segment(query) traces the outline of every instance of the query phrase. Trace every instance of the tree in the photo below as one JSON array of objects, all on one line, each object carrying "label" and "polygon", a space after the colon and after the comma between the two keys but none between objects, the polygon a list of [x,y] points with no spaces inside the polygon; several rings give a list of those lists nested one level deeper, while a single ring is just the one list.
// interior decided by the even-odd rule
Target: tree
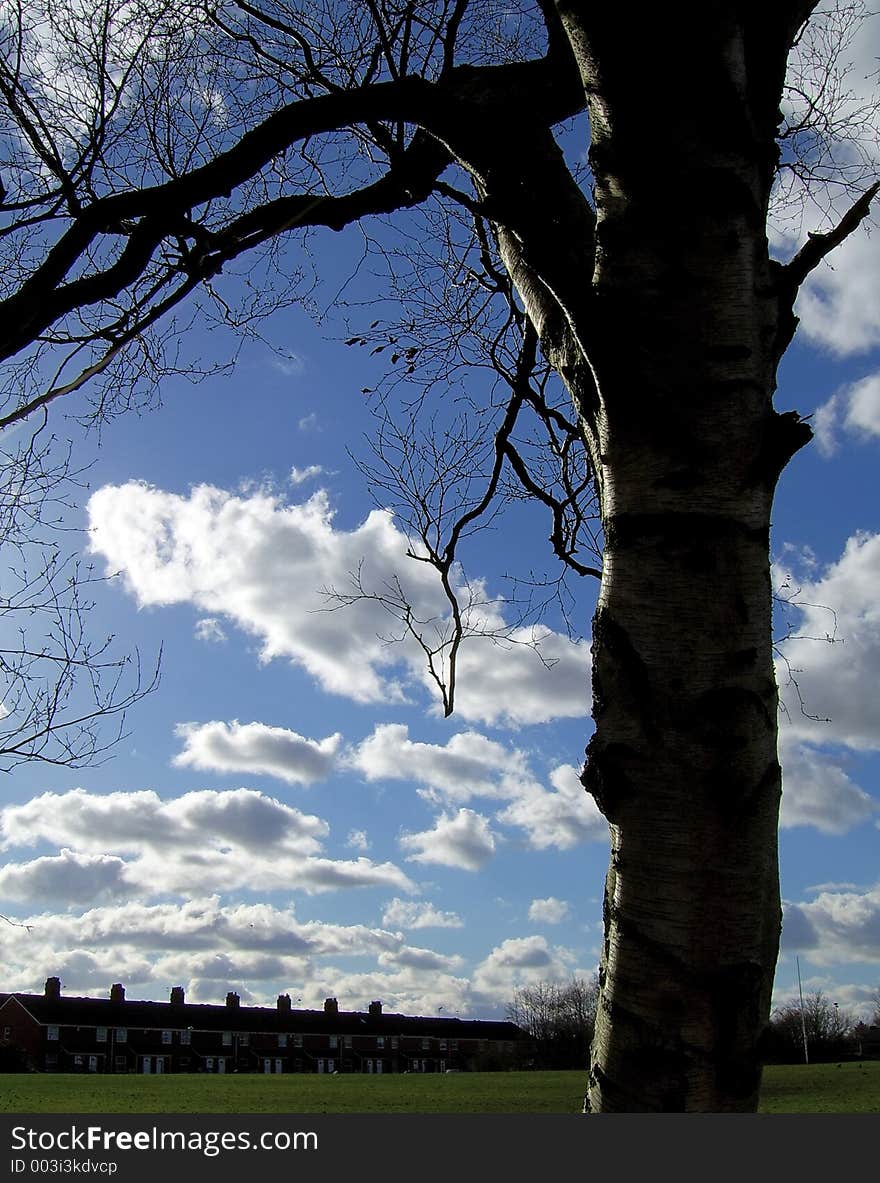
[{"label": "tree", "polygon": [[[4,429],[80,389],[92,391],[92,414],[103,419],[148,394],[176,360],[180,310],[189,305],[248,329],[267,292],[231,267],[267,255],[282,286],[268,301],[300,298],[302,271],[282,247],[317,227],[335,230],[424,206],[444,229],[448,257],[474,261],[462,278],[499,297],[501,310],[466,316],[512,393],[490,439],[486,494],[462,494],[451,521],[440,502],[414,505],[428,524],[412,551],[448,578],[457,539],[491,503],[504,465],[553,512],[556,549],[588,571],[566,541],[568,494],[548,491],[511,442],[511,423],[526,403],[564,439],[571,428],[587,457],[601,523],[601,588],[593,625],[593,719],[583,781],[609,822],[611,839],[598,1010],[587,1093],[592,1111],[754,1110],[780,929],[776,834],[780,790],[768,548],[772,496],[782,469],[812,434],[798,415],[773,410],[777,366],[795,331],[794,300],[807,275],[865,218],[877,189],[858,168],[842,176],[859,194],[843,217],[782,264],[769,256],[766,220],[780,167],[797,178],[835,165],[833,120],[822,119],[819,85],[781,117],[787,58],[817,7],[812,0],[695,3],[638,8],[576,0],[515,0],[498,13],[490,0],[371,0],[364,4],[270,0],[116,0],[98,11],[75,0],[55,0],[44,11],[22,6],[3,17],[2,120],[4,207],[0,355],[9,363]],[[591,191],[569,165],[553,130],[587,115]],[[540,401],[542,365],[562,379],[570,407]],[[425,649],[447,686],[454,636]]]},{"label": "tree", "polygon": [[803,1062],[804,1058],[804,1038],[806,1038],[809,1060],[820,1061],[839,1057],[844,1053],[856,1027],[856,1019],[853,1012],[827,999],[821,990],[804,996],[803,1007],[798,999],[794,999],[775,1009],[771,1021],[771,1030],[776,1052],[780,1059]]},{"label": "tree", "polygon": [[590,1044],[594,1030],[598,996],[598,979],[587,980],[575,977],[565,984],[545,981],[518,988],[507,1008],[507,1017],[530,1035],[533,1066],[542,1069],[558,1069],[581,1068],[587,1065]]}]

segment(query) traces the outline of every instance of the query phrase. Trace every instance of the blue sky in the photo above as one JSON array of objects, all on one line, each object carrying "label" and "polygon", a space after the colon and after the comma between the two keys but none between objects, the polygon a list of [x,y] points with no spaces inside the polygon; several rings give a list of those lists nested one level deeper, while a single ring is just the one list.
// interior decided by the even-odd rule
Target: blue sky
[{"label": "blue sky", "polygon": [[[0,810],[0,911],[31,929],[0,925],[4,989],[39,990],[47,975],[60,975],[65,992],[101,994],[121,980],[131,997],[162,998],[179,983],[194,1001],[218,1001],[232,988],[247,1002],[272,1002],[280,990],[315,1006],[332,994],[348,1009],[380,998],[390,1010],[500,1016],[518,984],[594,972],[599,952],[607,830],[576,779],[589,733],[589,625],[597,586],[587,579],[574,588],[577,635],[569,638],[557,613],[512,634],[513,644],[473,637],[462,649],[457,713],[444,720],[416,648],[381,640],[394,626],[374,603],[329,613],[321,589],[343,584],[361,560],[373,587],[396,575],[425,614],[443,611],[436,577],[405,558],[406,539],[391,515],[374,506],[348,452],[364,456],[372,421],[361,388],[372,384],[384,362],[343,344],[348,327],[333,316],[320,327],[295,306],[275,315],[264,328],[271,345],[246,341],[232,371],[195,385],[169,379],[159,408],[107,424],[98,442],[57,417],[56,430],[73,432],[77,457],[92,464],[88,490],[70,518],[98,570],[115,576],[99,589],[90,627],[150,659],[163,647],[162,683],[129,716],[129,734],[104,766],[77,771],[25,765],[6,778]],[[880,884],[878,870],[880,711],[880,526],[877,473],[880,409],[880,236],[861,233],[812,278],[799,306],[802,327],[781,371],[778,407],[813,414],[818,440],[788,467],[778,492],[772,540],[777,587],[797,601],[787,614],[798,636],[781,644],[783,808],[780,842],[785,921],[776,999],[794,990],[796,955],[806,987],[865,1013],[880,981]],[[516,628],[509,576],[553,569],[541,510],[519,506],[471,543],[463,555],[470,579],[485,581],[485,624]],[[317,237],[312,249],[330,283],[350,268],[360,246],[356,231]],[[222,333],[193,332],[184,346],[207,360],[235,347]],[[372,319],[368,307],[352,311],[355,332]]]}]

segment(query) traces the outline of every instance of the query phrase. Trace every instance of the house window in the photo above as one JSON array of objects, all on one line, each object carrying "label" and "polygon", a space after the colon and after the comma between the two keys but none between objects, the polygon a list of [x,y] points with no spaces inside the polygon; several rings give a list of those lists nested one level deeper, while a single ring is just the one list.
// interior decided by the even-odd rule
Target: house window
[{"label": "house window", "polygon": [[384,1049],[385,1045],[385,1037],[377,1037],[376,1042],[377,1049]]},{"label": "house window", "polygon": [[447,1050],[447,1042],[444,1038],[439,1041],[439,1048],[442,1052]]},{"label": "house window", "polygon": [[278,1034],[278,1048],[286,1048],[288,1044],[288,1036],[285,1034]]},{"label": "house window", "polygon": [[59,1037],[59,1026],[47,1026],[47,1040],[52,1041],[58,1041]]},{"label": "house window", "polygon": [[429,1050],[430,1046],[430,1039],[421,1039],[421,1050]]},{"label": "house window", "polygon": [[172,1034],[171,1030],[163,1030],[161,1035],[162,1045],[170,1045],[172,1042]]},{"label": "house window", "polygon": [[12,1038],[12,1026],[4,1026],[3,1031],[3,1038],[7,1040]]},{"label": "house window", "polygon": [[126,1067],[126,1057],[123,1055],[116,1055],[115,1058],[116,1071],[124,1071]]},{"label": "house window", "polygon": [[108,1029],[106,1026],[102,1027],[98,1026],[96,1030],[96,1042],[106,1042],[108,1038]]},{"label": "house window", "polygon": [[244,1047],[249,1046],[249,1033],[242,1033],[239,1038],[239,1046]]},{"label": "house window", "polygon": [[338,1036],[330,1036],[329,1041],[329,1048],[334,1049],[338,1047]]},{"label": "house window", "polygon": [[183,1045],[190,1045],[191,1039],[191,1033],[190,1029],[185,1029],[180,1032],[180,1043]]},{"label": "house window", "polygon": [[55,1054],[47,1054],[45,1060],[47,1070],[53,1070],[57,1068],[58,1062],[58,1056]]},{"label": "house window", "polygon": [[232,1033],[227,1031],[222,1033],[222,1042],[223,1046],[227,1047],[231,1046],[232,1042]]},{"label": "house window", "polygon": [[449,1046],[450,1050],[454,1051],[458,1049],[458,1040],[449,1040]]},{"label": "house window", "polygon": [[115,1036],[117,1042],[122,1043],[127,1042],[128,1034],[127,1028],[120,1028],[122,1027],[116,1029]]},{"label": "house window", "polygon": [[303,1045],[303,1035],[294,1035],[294,1046],[300,1049]]},{"label": "house window", "polygon": [[391,1046],[393,1050],[397,1050],[399,1046],[399,1037],[392,1037],[391,1042]]},{"label": "house window", "polygon": [[352,1048],[352,1036],[344,1036],[344,1048]]}]

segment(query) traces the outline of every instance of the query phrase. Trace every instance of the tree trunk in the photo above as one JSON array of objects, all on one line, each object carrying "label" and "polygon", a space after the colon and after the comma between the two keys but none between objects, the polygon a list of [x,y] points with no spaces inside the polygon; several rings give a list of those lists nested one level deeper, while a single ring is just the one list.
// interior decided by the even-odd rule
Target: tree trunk
[{"label": "tree trunk", "polygon": [[689,4],[638,11],[639,29],[628,28],[625,5],[558,4],[581,69],[590,107],[596,207],[596,260],[588,315],[569,318],[592,373],[588,384],[568,377],[581,410],[597,471],[605,536],[604,574],[593,628],[594,731],[583,780],[611,824],[611,862],[606,885],[600,998],[586,1107],[592,1111],[754,1111],[758,1102],[761,1037],[767,1023],[781,920],[776,838],[781,779],[776,750],[777,693],[772,663],[769,534],[772,497],[781,468],[810,435],[795,416],[779,416],[772,408],[776,365],[793,329],[769,259],[765,228],[788,32],[770,29],[764,8],[756,35],[737,5]]}]

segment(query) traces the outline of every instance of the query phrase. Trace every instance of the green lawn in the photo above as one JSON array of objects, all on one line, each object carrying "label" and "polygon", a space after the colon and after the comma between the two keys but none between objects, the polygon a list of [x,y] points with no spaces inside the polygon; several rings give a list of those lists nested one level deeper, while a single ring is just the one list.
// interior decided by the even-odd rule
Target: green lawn
[{"label": "green lawn", "polygon": [[[585,1073],[578,1071],[530,1073],[468,1073],[445,1075],[344,1076],[294,1075],[166,1076],[0,1075],[0,1112],[47,1113],[171,1112],[176,1113],[453,1113],[576,1113],[580,1111]],[[880,1112],[880,1061],[863,1064],[776,1066],[765,1069],[761,1112],[773,1113]]]}]

